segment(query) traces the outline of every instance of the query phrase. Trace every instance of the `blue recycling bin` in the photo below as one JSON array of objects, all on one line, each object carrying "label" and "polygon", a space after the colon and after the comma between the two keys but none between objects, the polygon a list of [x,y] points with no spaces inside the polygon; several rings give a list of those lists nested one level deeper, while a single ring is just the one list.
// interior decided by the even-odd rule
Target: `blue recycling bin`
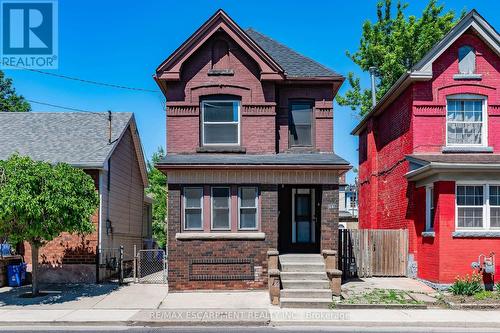
[{"label": "blue recycling bin", "polygon": [[8,281],[8,285],[12,287],[17,287],[21,286],[26,277],[26,269],[27,265],[25,263],[21,263],[21,264],[12,265],[8,265],[7,268]]}]

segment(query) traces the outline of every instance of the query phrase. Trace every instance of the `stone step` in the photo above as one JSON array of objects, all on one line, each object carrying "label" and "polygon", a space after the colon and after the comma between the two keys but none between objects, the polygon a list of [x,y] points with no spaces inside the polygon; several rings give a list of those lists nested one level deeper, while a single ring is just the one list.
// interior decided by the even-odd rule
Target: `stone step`
[{"label": "stone step", "polygon": [[319,254],[286,254],[284,255],[280,255],[279,258],[280,263],[324,263],[324,261],[323,257]]},{"label": "stone step", "polygon": [[282,298],[280,301],[280,307],[285,308],[316,308],[327,309],[333,301],[331,297],[329,298],[317,298],[313,299],[307,298]]},{"label": "stone step", "polygon": [[280,276],[282,281],[291,280],[328,280],[327,276],[325,271],[321,272],[281,272]]},{"label": "stone step", "polygon": [[281,271],[284,272],[324,272],[326,271],[325,264],[323,263],[309,263],[291,262],[287,262],[285,263],[281,263]]},{"label": "stone step", "polygon": [[332,293],[330,289],[283,289],[281,290],[280,291],[280,298],[328,298],[332,299]]},{"label": "stone step", "polygon": [[329,281],[327,280],[282,280],[283,289],[328,289],[330,288]]}]

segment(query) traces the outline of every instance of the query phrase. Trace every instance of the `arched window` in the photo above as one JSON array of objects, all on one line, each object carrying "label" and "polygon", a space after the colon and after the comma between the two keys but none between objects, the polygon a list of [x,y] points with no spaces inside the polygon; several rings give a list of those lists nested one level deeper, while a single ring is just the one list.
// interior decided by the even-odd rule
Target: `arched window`
[{"label": "arched window", "polygon": [[476,65],[476,60],[475,49],[472,47],[468,45],[464,45],[458,49],[459,67],[459,73],[462,74],[473,74],[475,73]]}]

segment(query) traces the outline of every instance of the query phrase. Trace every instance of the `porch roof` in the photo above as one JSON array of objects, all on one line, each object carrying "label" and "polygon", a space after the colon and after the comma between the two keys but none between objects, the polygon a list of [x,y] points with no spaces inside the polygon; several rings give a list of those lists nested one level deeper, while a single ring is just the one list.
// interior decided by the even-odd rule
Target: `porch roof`
[{"label": "porch roof", "polygon": [[167,154],[164,159],[156,164],[160,167],[185,167],[216,166],[278,166],[282,167],[289,166],[305,166],[318,167],[322,166],[330,168],[345,169],[350,169],[350,163],[333,153],[304,153],[300,154],[296,153],[266,154],[212,154],[198,153],[196,154]]},{"label": "porch roof", "polygon": [[[410,164],[410,170],[405,176],[410,181],[422,181],[422,180],[438,174],[456,174],[454,175],[473,173],[478,177],[493,173],[500,173],[500,154],[431,154],[427,155],[421,154],[414,154],[406,157]],[[482,173],[480,176],[478,173]]]}]

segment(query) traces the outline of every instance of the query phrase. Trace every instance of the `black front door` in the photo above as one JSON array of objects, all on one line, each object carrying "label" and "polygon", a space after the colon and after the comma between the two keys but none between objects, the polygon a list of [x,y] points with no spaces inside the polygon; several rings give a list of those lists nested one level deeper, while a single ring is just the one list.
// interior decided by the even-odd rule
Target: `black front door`
[{"label": "black front door", "polygon": [[319,253],[320,235],[320,209],[321,191],[315,187],[281,186],[279,193],[278,202],[279,210],[278,233],[279,245],[278,249],[280,253]]}]

